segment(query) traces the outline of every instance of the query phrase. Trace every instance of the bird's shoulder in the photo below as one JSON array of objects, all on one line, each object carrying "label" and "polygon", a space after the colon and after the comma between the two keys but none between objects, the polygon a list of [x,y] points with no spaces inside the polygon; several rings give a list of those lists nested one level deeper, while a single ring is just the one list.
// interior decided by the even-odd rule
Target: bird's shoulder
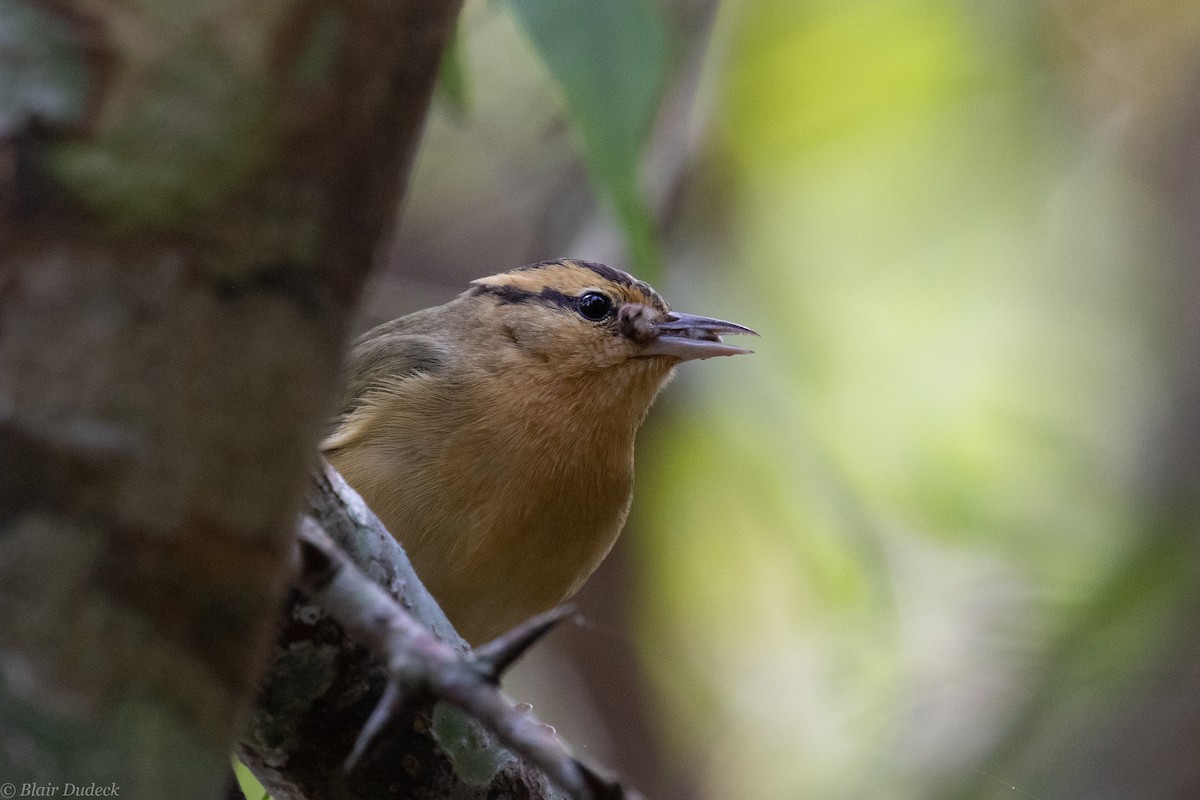
[{"label": "bird's shoulder", "polygon": [[348,359],[346,388],[340,413],[348,414],[373,391],[398,384],[419,375],[444,375],[453,369],[454,351],[445,343],[445,332],[441,330],[437,315],[429,313],[437,309],[427,309],[380,325],[361,335],[356,341]]},{"label": "bird's shoulder", "polygon": [[332,435],[323,443],[322,449],[327,450],[346,444],[346,438],[356,426],[348,423],[368,410],[380,395],[403,395],[407,384],[452,376],[454,369],[454,350],[446,344],[435,309],[427,309],[382,324],[364,333],[356,340],[348,357],[344,388],[337,416],[333,421]]}]

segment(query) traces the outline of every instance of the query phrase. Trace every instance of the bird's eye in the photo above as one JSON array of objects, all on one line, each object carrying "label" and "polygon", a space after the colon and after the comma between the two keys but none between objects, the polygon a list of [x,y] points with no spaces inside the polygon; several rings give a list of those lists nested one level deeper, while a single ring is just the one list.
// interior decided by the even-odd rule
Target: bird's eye
[{"label": "bird's eye", "polygon": [[585,293],[578,298],[576,306],[579,314],[586,319],[592,321],[600,321],[609,316],[613,310],[613,301],[603,293],[592,291]]}]

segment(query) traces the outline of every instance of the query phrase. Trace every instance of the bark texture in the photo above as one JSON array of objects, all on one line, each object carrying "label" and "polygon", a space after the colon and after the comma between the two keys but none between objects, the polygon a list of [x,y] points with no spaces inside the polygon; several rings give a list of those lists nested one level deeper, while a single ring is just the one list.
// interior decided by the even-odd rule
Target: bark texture
[{"label": "bark texture", "polygon": [[[559,797],[542,774],[500,746],[494,734],[472,719],[443,703],[434,707],[428,694],[412,700],[351,770],[344,766],[366,721],[381,698],[389,672],[377,653],[347,636],[326,609],[296,592],[284,610],[274,663],[237,753],[277,800],[413,797],[478,799],[500,797],[536,799]],[[468,648],[416,576],[401,548],[359,498],[330,467],[316,475],[309,499],[309,514],[345,551],[357,566],[400,602],[402,607],[443,643],[465,654]],[[608,796],[625,797],[615,785]]]},{"label": "bark texture", "polygon": [[110,3],[93,0],[28,4],[2,0],[0,18],[15,28],[22,52],[0,64],[1,77],[28,90],[8,94],[0,111],[0,613],[0,777],[47,784],[117,784],[121,798],[215,797],[222,787],[229,751],[265,666],[290,558],[294,516],[338,378],[339,361],[351,308],[396,210],[458,0],[304,0]]}]

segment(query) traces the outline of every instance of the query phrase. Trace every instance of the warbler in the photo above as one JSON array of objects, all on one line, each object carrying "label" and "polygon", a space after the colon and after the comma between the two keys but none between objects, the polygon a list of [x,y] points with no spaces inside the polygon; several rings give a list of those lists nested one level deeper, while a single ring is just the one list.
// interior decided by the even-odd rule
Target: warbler
[{"label": "warbler", "polygon": [[456,299],[380,325],[358,339],[349,358],[348,383],[335,429],[322,445],[324,454],[405,548],[419,576],[465,639],[476,645],[573,595],[609,552],[624,525],[632,497],[635,435],[655,398],[679,362],[752,352],[723,342],[720,335],[755,333],[735,323],[673,312],[653,288],[623,271],[599,263],[564,259],[538,263],[476,280]]}]

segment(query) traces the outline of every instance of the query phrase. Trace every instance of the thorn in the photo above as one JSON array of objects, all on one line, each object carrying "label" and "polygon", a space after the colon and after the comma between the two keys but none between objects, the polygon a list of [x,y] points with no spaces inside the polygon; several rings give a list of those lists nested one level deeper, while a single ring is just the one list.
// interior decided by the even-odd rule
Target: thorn
[{"label": "thorn", "polygon": [[566,604],[532,617],[487,643],[473,650],[471,657],[472,662],[492,684],[498,684],[501,677],[527,650],[560,622],[575,613],[574,605]]},{"label": "thorn", "polygon": [[369,746],[374,742],[380,732],[394,717],[402,702],[402,698],[397,684],[393,681],[389,681],[383,693],[357,738],[350,754],[347,758],[343,767],[344,771],[349,772],[356,766]]},{"label": "thorn", "polygon": [[592,800],[643,800],[636,792],[626,790],[617,780],[604,775],[578,759],[573,759],[575,765],[581,773]]}]

